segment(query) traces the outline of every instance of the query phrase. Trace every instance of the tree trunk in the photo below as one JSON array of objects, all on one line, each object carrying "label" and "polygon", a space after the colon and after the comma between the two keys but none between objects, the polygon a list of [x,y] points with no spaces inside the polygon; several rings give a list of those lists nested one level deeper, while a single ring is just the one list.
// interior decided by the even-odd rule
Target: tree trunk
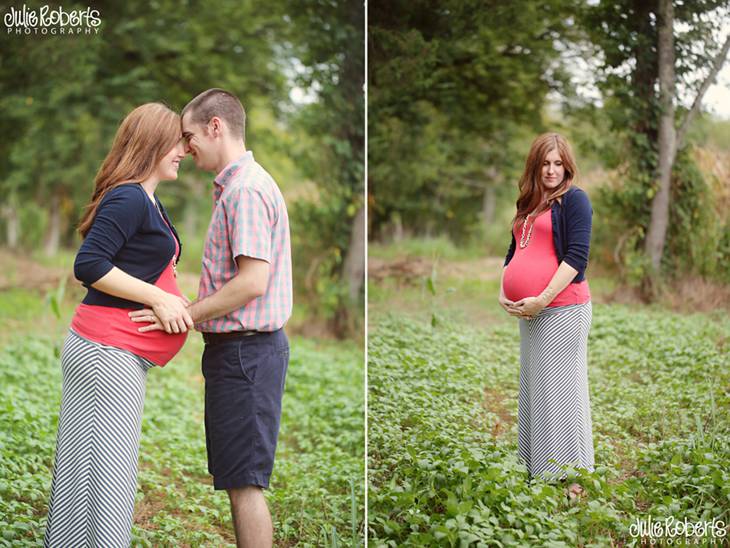
[{"label": "tree trunk", "polygon": [[52,256],[58,253],[61,233],[61,225],[62,221],[61,216],[61,197],[59,193],[54,193],[51,199],[49,218],[49,226],[46,234],[45,251],[45,256]]},{"label": "tree trunk", "polygon": [[393,240],[396,244],[400,242],[404,239],[404,232],[402,220],[401,216],[399,212],[395,212],[392,217],[393,229]]},{"label": "tree trunk", "polygon": [[658,16],[658,46],[660,105],[661,110],[659,122],[658,149],[658,180],[657,191],[652,201],[650,223],[645,244],[645,251],[649,258],[651,267],[650,276],[656,281],[660,272],[661,261],[664,249],[669,218],[671,175],[676,152],[676,132],[674,119],[675,115],[674,102],[675,88],[673,26],[673,8],[671,0],[660,0]]},{"label": "tree trunk", "polygon": [[355,330],[357,325],[355,313],[360,310],[359,299],[364,284],[365,266],[365,207],[361,205],[353,219],[350,241],[343,265],[342,275],[348,286],[348,294],[346,299],[341,300],[334,316],[334,333],[339,338],[344,338],[352,334]]},{"label": "tree trunk", "polygon": [[485,229],[489,229],[494,223],[495,212],[496,192],[494,187],[492,184],[488,184],[484,189],[482,208],[482,215]]},{"label": "tree trunk", "polygon": [[348,291],[350,303],[354,307],[356,306],[364,283],[365,263],[365,208],[361,206],[354,217],[353,221],[349,248],[344,262],[343,273],[348,284]]},{"label": "tree trunk", "polygon": [[6,237],[5,241],[7,246],[12,249],[17,249],[19,242],[19,227],[20,221],[16,201],[12,195],[8,198],[8,203],[2,207],[2,217],[4,218],[6,226]]}]

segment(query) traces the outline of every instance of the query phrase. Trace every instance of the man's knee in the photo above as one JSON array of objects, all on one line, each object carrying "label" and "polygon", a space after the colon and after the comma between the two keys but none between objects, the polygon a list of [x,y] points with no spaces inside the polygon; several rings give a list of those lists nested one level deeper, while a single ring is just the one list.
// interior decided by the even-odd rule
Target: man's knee
[{"label": "man's knee", "polygon": [[228,494],[230,499],[233,504],[244,504],[249,501],[255,500],[264,495],[262,487],[251,485],[242,487],[227,489]]}]

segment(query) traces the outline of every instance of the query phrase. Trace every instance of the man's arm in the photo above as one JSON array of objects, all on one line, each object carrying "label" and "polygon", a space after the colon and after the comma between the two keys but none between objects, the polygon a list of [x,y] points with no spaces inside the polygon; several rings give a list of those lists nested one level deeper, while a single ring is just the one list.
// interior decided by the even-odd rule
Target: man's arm
[{"label": "man's arm", "polygon": [[[270,265],[267,261],[244,256],[237,256],[236,261],[239,272],[219,290],[213,294],[191,304],[188,310],[194,322],[198,323],[223,316],[244,306],[254,299],[265,294],[268,283]],[[138,331],[143,332],[161,329],[160,324],[153,311],[148,309],[134,311],[129,313],[130,318],[135,322],[152,322],[151,324],[138,329]]]},{"label": "man's arm", "polygon": [[191,304],[188,310],[194,322],[198,323],[223,316],[246,305],[252,300],[265,294],[268,285],[269,271],[269,263],[263,260],[242,256],[237,256],[236,261],[238,268],[238,273],[219,290],[213,294]]}]

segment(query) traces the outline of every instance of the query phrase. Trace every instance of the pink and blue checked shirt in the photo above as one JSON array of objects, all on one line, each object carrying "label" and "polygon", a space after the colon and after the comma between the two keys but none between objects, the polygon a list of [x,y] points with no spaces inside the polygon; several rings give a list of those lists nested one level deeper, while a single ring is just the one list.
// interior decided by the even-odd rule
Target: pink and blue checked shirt
[{"label": "pink and blue checked shirt", "polygon": [[195,326],[199,331],[216,333],[248,330],[273,331],[283,327],[291,315],[292,307],[292,276],[289,223],[286,206],[280,190],[273,179],[255,160],[251,151],[247,151],[243,156],[227,165],[215,178],[214,195],[214,207],[203,252],[202,271],[198,295],[199,300],[216,292],[238,273],[235,257],[241,255],[266,261],[270,264],[268,286],[264,295],[253,300],[243,307],[224,316],[199,323]]}]

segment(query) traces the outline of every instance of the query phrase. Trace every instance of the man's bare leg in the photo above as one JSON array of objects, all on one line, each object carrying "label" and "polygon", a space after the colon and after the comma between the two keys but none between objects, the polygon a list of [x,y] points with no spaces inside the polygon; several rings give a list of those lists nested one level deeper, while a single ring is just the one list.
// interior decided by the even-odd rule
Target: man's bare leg
[{"label": "man's bare leg", "polygon": [[273,527],[270,513],[262,489],[255,486],[242,487],[227,490],[230,500],[234,526],[238,548],[271,548],[273,543]]}]

